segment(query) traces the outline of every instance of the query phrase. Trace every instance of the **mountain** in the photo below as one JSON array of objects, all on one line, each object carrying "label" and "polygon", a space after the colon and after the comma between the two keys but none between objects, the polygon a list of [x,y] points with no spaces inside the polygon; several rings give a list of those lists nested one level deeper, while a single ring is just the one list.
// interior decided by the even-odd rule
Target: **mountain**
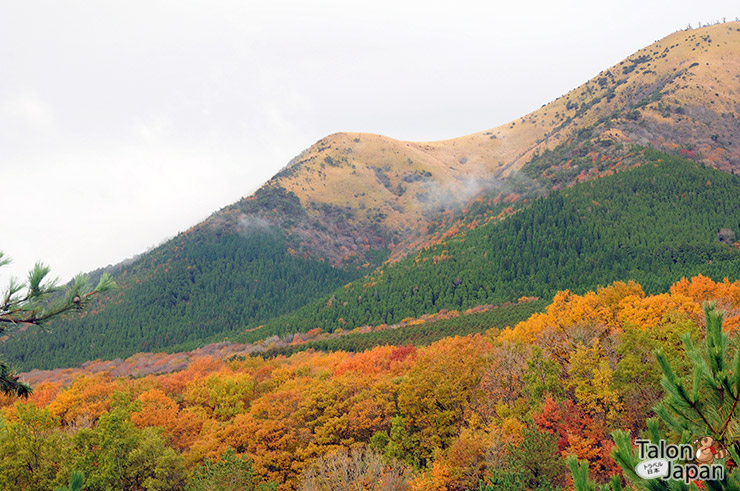
[{"label": "mountain", "polygon": [[[371,134],[340,133],[328,136],[301,154],[266,184],[266,188],[294,194],[306,213],[302,221],[275,209],[258,215],[281,225],[295,235],[300,249],[340,264],[376,248],[391,247],[407,252],[429,224],[445,211],[457,209],[484,191],[505,196],[522,189],[538,194],[570,184],[576,180],[603,173],[622,164],[625,146],[636,144],[684,155],[726,172],[740,171],[740,23],[732,22],[690,31],[679,31],[643,49],[537,111],[502,126],[455,139],[422,143],[406,142]],[[213,218],[220,223],[226,213],[255,213],[246,198]]]},{"label": "mountain", "polygon": [[[4,340],[5,357],[24,368],[65,366],[92,358],[126,356],[138,351],[196,344],[238,332],[252,340],[269,335],[320,326],[327,329],[370,322],[389,322],[435,309],[509,300],[523,294],[546,294],[562,287],[584,288],[632,275],[661,289],[675,276],[710,268],[717,276],[736,260],[736,248],[717,242],[718,229],[740,230],[734,208],[725,200],[737,195],[736,182],[718,171],[740,171],[740,65],[740,23],[732,22],[673,34],[640,51],[542,108],[506,125],[451,140],[423,143],[405,142],[371,134],[339,133],[322,139],[295,158],[260,189],[134,261],[109,268],[122,288],[79,317],[52,325],[53,335],[28,331]],[[611,203],[606,209],[566,190],[576,184],[649,163],[658,170],[632,174],[602,186],[634,186],[611,196],[605,188],[578,193],[608,193],[591,201]],[[640,226],[638,214],[655,212],[654,229],[635,233],[612,222]],[[639,149],[635,145],[683,156],[718,170],[713,171]],[[657,238],[665,240],[656,260],[631,260],[648,256]],[[654,181],[654,189],[628,183],[629,178]],[[616,230],[635,240],[620,242],[613,234]],[[532,267],[533,258],[549,261],[542,267]],[[680,217],[681,228],[663,226]],[[682,193],[709,201],[683,200]],[[579,247],[569,243],[576,236],[582,239]],[[709,219],[717,213],[727,214],[726,219]],[[654,279],[668,272],[663,282]]]}]

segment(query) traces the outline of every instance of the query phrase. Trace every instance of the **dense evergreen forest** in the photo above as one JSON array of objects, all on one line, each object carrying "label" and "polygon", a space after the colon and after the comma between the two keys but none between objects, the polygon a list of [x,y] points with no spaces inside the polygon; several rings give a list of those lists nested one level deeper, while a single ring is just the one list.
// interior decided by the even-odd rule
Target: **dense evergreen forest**
[{"label": "dense evergreen forest", "polygon": [[267,323],[264,329],[243,334],[236,339],[248,341],[269,335],[302,331],[318,327],[325,329],[397,322],[441,309],[462,309],[485,303],[501,303],[527,294],[547,298],[563,288],[579,292],[618,280],[636,280],[649,292],[666,291],[672,282],[701,273],[715,279],[740,277],[740,250],[733,244],[740,227],[740,177],[711,169],[689,160],[647,149],[642,151],[642,165],[613,175],[580,184],[539,199],[500,223],[495,222],[461,232],[445,241],[380,270],[292,313]]},{"label": "dense evergreen forest", "polygon": [[119,289],[76,319],[66,319],[49,324],[50,333],[33,329],[13,336],[2,345],[3,355],[21,369],[67,366],[98,358],[112,358],[129,356],[137,352],[154,350],[184,342],[195,342],[240,325],[253,324],[296,309],[314,298],[317,293],[324,294],[357,277],[357,271],[334,268],[325,262],[299,257],[290,253],[284,237],[275,231],[256,228],[241,234],[235,233],[228,234],[196,232],[196,236],[180,236],[117,274]]}]

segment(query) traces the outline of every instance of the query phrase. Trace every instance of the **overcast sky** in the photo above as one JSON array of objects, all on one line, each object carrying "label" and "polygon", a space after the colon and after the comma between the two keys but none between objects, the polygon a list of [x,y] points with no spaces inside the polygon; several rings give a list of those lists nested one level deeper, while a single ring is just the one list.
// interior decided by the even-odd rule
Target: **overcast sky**
[{"label": "overcast sky", "polygon": [[737,1],[694,0],[605,2],[578,0],[451,2],[388,0],[214,1],[22,1],[0,0],[0,209],[4,218],[0,227],[0,247],[15,263],[0,270],[0,288],[11,274],[22,277],[37,259],[51,265],[53,273],[65,281],[75,274],[125,259],[163,241],[255,190],[299,152],[327,134],[342,131],[372,132],[406,140],[425,141],[459,136],[500,125],[540,107],[650,43],[681,28],[740,15]]}]

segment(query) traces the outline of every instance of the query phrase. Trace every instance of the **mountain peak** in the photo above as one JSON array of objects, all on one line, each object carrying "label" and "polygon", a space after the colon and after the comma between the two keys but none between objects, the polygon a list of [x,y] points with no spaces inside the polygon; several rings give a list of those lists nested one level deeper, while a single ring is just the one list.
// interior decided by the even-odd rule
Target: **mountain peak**
[{"label": "mountain peak", "polygon": [[[740,22],[732,22],[676,32],[644,48],[575,89],[531,113],[506,124],[477,133],[441,141],[409,142],[369,133],[336,133],[321,139],[290,162],[258,192],[223,211],[227,213],[254,215],[286,229],[298,249],[336,264],[367,262],[367,252],[416,242],[430,224],[447,211],[461,208],[482,192],[507,189],[509,181],[530,179],[533,189],[561,187],[588,176],[594,177],[622,164],[625,148],[635,144],[685,155],[725,171],[740,171],[740,147],[736,143],[740,134]],[[224,213],[210,221],[223,224]]]}]

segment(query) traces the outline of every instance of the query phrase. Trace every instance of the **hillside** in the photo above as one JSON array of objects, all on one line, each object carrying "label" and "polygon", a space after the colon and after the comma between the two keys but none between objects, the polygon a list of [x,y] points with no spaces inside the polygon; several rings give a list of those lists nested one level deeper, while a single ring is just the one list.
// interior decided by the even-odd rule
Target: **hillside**
[{"label": "hillside", "polygon": [[567,289],[579,292],[618,280],[637,280],[651,293],[665,291],[674,281],[701,273],[717,280],[740,278],[740,242],[736,242],[740,226],[740,177],[705,167],[698,163],[650,150],[639,152],[640,165],[607,177],[582,183],[539,199],[500,222],[493,222],[463,231],[434,246],[420,251],[396,263],[385,265],[368,276],[336,290],[329,296],[317,300],[295,312],[269,322],[258,332],[243,333],[235,337],[242,340],[319,328],[354,327],[366,324],[396,323],[405,318],[446,309],[464,309],[483,303],[497,303],[527,295],[549,298],[558,290]]},{"label": "hillside", "polygon": [[447,337],[486,332],[491,329],[503,329],[525,320],[535,313],[543,311],[549,301],[530,298],[515,303],[509,302],[499,305],[483,305],[463,311],[444,311],[404,321],[394,325],[365,326],[360,329],[337,329],[332,332],[326,332],[316,329],[310,332],[281,337],[274,336],[254,343],[244,343],[224,342],[208,344],[191,351],[161,352],[140,352],[126,359],[118,358],[111,360],[90,360],[73,367],[44,370],[35,369],[22,374],[23,381],[34,387],[44,384],[67,386],[80,376],[92,374],[102,374],[114,377],[140,377],[177,372],[185,369],[206,359],[228,360],[243,359],[250,356],[267,358],[312,350],[329,352],[336,351],[361,352],[378,346],[393,345],[425,346]]},{"label": "hillside", "polygon": [[179,236],[130,264],[118,266],[115,276],[119,286],[117,290],[93,303],[90,310],[49,324],[51,335],[44,330],[30,330],[5,338],[2,350],[17,366],[42,368],[66,366],[97,358],[116,358],[187,342],[197,343],[208,337],[228,330],[237,325],[264,321],[291,311],[357,277],[358,271],[334,268],[326,262],[292,255],[281,232],[253,225],[241,227],[236,233],[208,234],[198,231]]},{"label": "hillside", "polygon": [[[92,358],[130,356],[137,351],[188,348],[234,335],[252,340],[278,333],[385,323],[440,310],[513,300],[522,295],[549,295],[559,288],[586,288],[629,276],[640,280],[654,292],[682,275],[704,272],[716,278],[735,257],[732,248],[718,245],[715,236],[720,227],[738,231],[735,210],[712,201],[714,191],[737,197],[734,181],[705,169],[686,171],[692,178],[679,184],[689,196],[700,188],[708,202],[685,203],[658,182],[659,203],[676,203],[685,218],[680,229],[666,229],[677,211],[662,207],[651,237],[620,229],[631,241],[626,244],[648,257],[644,244],[657,245],[658,230],[671,246],[649,261],[631,259],[630,249],[603,242],[612,220],[624,219],[566,194],[530,207],[533,200],[579,183],[646,163],[632,145],[638,144],[681,155],[723,171],[739,171],[740,23],[733,22],[673,34],[640,51],[576,89],[532,113],[506,125],[451,140],[422,143],[403,142],[378,135],[339,133],[324,138],[301,154],[255,193],[225,208],[149,253],[110,269],[121,287],[117,293],[106,296],[79,318],[51,324],[54,335],[32,331],[6,338],[1,350],[12,363],[25,368],[69,366]],[[571,204],[568,214],[590,206],[596,210],[590,217],[562,215],[559,222],[542,222],[548,233],[522,234],[523,219],[559,200]],[[641,194],[621,196],[631,224],[639,213],[653,213],[644,207],[652,190]],[[567,241],[574,233],[582,235],[586,249],[574,249]],[[546,255],[555,247],[548,236],[564,241],[559,256]],[[717,184],[707,189],[696,187],[704,179]],[[732,224],[710,217],[721,211]],[[533,270],[532,259],[551,261]],[[643,176],[664,181],[671,174]],[[619,258],[618,267],[603,266]]]},{"label": "hillside", "polygon": [[[89,314],[78,321],[56,324],[55,335],[34,332],[7,340],[3,348],[23,368],[51,368],[76,364],[95,358],[111,359],[158,347],[188,351],[207,341],[253,342],[276,335],[284,336],[319,328],[326,332],[369,325],[392,324],[445,309],[463,310],[484,304],[498,304],[524,296],[551,297],[556,291],[566,289],[579,292],[615,281],[638,280],[649,293],[662,292],[680,278],[703,274],[716,280],[740,278],[740,199],[740,177],[712,169],[695,162],[651,150],[634,152],[639,165],[603,178],[584,182],[533,201],[504,219],[465,229],[398,262],[386,264],[369,275],[349,283],[328,264],[297,258],[281,250],[279,242],[260,236],[228,238],[195,249],[201,256],[184,247],[191,269],[176,261],[166,263],[155,278],[119,292],[122,300],[106,305],[102,312]],[[247,243],[257,248],[270,246],[272,263],[265,263],[265,253],[248,256]],[[205,258],[218,251],[233,254],[241,263],[227,257],[209,261]],[[157,299],[155,304],[146,304],[148,298]]]}]

